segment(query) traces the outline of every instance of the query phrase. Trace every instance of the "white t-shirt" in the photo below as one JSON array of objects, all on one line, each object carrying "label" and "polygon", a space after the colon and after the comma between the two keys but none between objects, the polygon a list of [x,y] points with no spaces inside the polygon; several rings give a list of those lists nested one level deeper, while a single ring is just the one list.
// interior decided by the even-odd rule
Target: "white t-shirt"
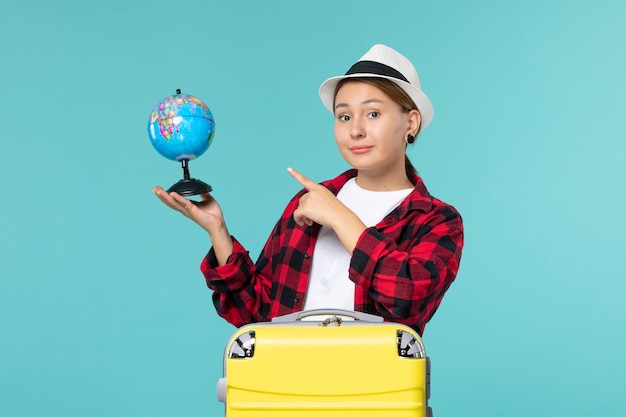
[{"label": "white t-shirt", "polygon": [[[327,308],[353,310],[355,285],[348,277],[350,256],[333,230],[322,226],[314,250],[308,286],[304,304],[304,310]],[[360,188],[356,183],[356,179],[352,178],[342,187],[337,196],[340,201],[356,214],[367,227],[375,226],[410,194],[413,188],[394,191],[371,191]]]}]

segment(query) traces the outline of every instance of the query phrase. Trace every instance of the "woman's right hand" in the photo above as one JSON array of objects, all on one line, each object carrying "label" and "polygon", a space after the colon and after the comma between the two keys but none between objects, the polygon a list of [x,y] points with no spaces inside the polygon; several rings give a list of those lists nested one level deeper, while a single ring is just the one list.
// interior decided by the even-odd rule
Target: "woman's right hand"
[{"label": "woman's right hand", "polygon": [[214,252],[219,265],[224,265],[233,251],[233,242],[226,226],[221,208],[216,200],[209,194],[202,195],[202,201],[198,202],[187,199],[175,192],[169,193],[159,186],[157,186],[152,189],[155,194],[163,203],[187,217],[195,222],[207,231],[213,244]]},{"label": "woman's right hand", "polygon": [[198,202],[187,199],[175,192],[169,193],[159,186],[155,186],[152,190],[157,197],[165,204],[169,207],[181,213],[198,224],[210,234],[214,233],[225,227],[224,217],[221,209],[217,201],[209,194],[202,195],[202,201]]}]

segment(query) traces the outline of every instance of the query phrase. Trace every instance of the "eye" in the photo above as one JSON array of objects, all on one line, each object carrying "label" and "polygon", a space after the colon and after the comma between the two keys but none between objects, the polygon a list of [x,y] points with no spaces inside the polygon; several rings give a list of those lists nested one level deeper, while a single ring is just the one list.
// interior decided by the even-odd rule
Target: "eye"
[{"label": "eye", "polygon": [[340,115],[336,118],[340,121],[345,122],[349,120],[350,120],[350,116],[343,114],[341,115]]},{"label": "eye", "polygon": [[380,116],[380,113],[377,111],[370,111],[372,112],[368,113],[368,117],[371,118],[376,118]]}]

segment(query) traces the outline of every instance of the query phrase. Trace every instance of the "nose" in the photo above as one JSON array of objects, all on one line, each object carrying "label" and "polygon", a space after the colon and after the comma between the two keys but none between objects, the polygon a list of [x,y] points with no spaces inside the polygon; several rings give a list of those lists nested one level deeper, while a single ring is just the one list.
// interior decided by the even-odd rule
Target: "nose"
[{"label": "nose", "polygon": [[353,118],[352,121],[351,125],[350,134],[353,139],[361,139],[365,137],[366,135],[364,127],[361,121],[358,120],[358,118]]}]

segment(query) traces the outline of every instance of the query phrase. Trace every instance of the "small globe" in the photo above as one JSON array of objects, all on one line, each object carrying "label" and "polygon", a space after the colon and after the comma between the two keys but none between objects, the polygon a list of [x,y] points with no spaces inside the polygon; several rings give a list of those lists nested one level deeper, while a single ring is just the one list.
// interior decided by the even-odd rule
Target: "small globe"
[{"label": "small globe", "polygon": [[207,105],[202,101],[194,96],[183,94],[175,94],[167,97],[160,101],[152,112],[148,124],[148,133],[152,144],[159,153],[166,158],[177,161],[190,160],[197,158],[207,150],[212,142],[215,130],[215,124],[213,116]]}]

